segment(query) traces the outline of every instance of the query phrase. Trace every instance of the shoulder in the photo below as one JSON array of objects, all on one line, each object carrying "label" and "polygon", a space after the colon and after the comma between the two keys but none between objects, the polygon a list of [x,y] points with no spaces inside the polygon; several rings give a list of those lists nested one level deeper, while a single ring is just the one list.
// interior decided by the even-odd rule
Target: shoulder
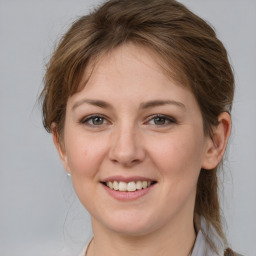
[{"label": "shoulder", "polygon": [[242,256],[242,255],[235,252],[229,248],[228,247],[225,251],[224,256]]},{"label": "shoulder", "polygon": [[80,256],[85,256],[86,255],[87,247],[88,246],[86,246],[79,255]]},{"label": "shoulder", "polygon": [[[244,256],[235,252],[230,248],[229,248],[212,225],[206,223],[204,217],[200,216],[196,216],[195,221],[195,227],[197,231],[198,229],[198,235],[196,241],[197,243],[197,239],[200,246],[198,246],[206,249],[204,249],[206,253],[203,255],[212,256]],[[196,251],[195,255],[192,254],[192,256],[197,256],[198,254]]]},{"label": "shoulder", "polygon": [[83,249],[82,252],[78,255],[81,256],[86,256],[88,248],[89,248],[89,246],[91,243],[93,239],[93,237],[92,237],[87,244]]}]

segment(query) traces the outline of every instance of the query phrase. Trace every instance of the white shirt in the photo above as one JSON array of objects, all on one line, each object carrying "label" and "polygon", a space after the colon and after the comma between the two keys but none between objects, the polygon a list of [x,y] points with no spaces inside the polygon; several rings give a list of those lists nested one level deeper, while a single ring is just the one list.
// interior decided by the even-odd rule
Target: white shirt
[{"label": "white shirt", "polygon": [[[209,244],[206,240],[205,236],[201,230],[200,229],[197,235],[193,250],[191,256],[215,256],[224,255],[224,248],[222,244],[220,242],[217,248],[219,252],[219,255],[214,252],[211,248]],[[88,246],[91,243],[88,243],[79,256],[85,256]]]}]

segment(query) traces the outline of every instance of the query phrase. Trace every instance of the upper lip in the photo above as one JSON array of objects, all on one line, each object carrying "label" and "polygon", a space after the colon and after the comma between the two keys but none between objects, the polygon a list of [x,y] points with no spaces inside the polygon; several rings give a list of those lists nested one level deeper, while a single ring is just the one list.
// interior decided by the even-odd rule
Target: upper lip
[{"label": "upper lip", "polygon": [[155,180],[150,178],[139,176],[123,177],[125,176],[113,176],[106,178],[101,181],[102,182],[107,182],[112,181],[110,182],[116,181],[120,181],[128,183],[128,182],[135,181],[155,181]]}]

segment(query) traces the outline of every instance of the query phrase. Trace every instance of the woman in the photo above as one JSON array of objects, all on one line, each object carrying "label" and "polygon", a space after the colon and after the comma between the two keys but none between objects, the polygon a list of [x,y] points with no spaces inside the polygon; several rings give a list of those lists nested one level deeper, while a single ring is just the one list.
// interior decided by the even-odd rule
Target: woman
[{"label": "woman", "polygon": [[234,89],[234,79],[225,48],[217,38],[212,28],[204,21],[178,2],[171,0],[113,0],[107,2],[92,13],[77,20],[63,38],[50,60],[45,77],[45,86],[42,93],[43,103],[43,120],[45,128],[52,133],[54,142],[66,170],[71,175],[74,188],[81,202],[91,215],[94,236],[81,255],[93,256],[104,255],[193,255],[236,255],[228,246],[222,229],[218,193],[218,181],[217,174],[224,154],[231,128],[231,112]]}]

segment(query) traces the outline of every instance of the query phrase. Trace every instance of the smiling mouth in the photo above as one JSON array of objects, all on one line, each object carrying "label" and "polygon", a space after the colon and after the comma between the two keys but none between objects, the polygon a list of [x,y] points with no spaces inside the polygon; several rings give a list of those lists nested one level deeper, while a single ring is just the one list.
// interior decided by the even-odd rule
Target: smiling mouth
[{"label": "smiling mouth", "polygon": [[124,192],[133,192],[145,189],[155,184],[157,182],[153,181],[131,181],[127,183],[128,182],[118,181],[109,181],[107,182],[102,182],[102,184],[106,186],[112,190]]}]

